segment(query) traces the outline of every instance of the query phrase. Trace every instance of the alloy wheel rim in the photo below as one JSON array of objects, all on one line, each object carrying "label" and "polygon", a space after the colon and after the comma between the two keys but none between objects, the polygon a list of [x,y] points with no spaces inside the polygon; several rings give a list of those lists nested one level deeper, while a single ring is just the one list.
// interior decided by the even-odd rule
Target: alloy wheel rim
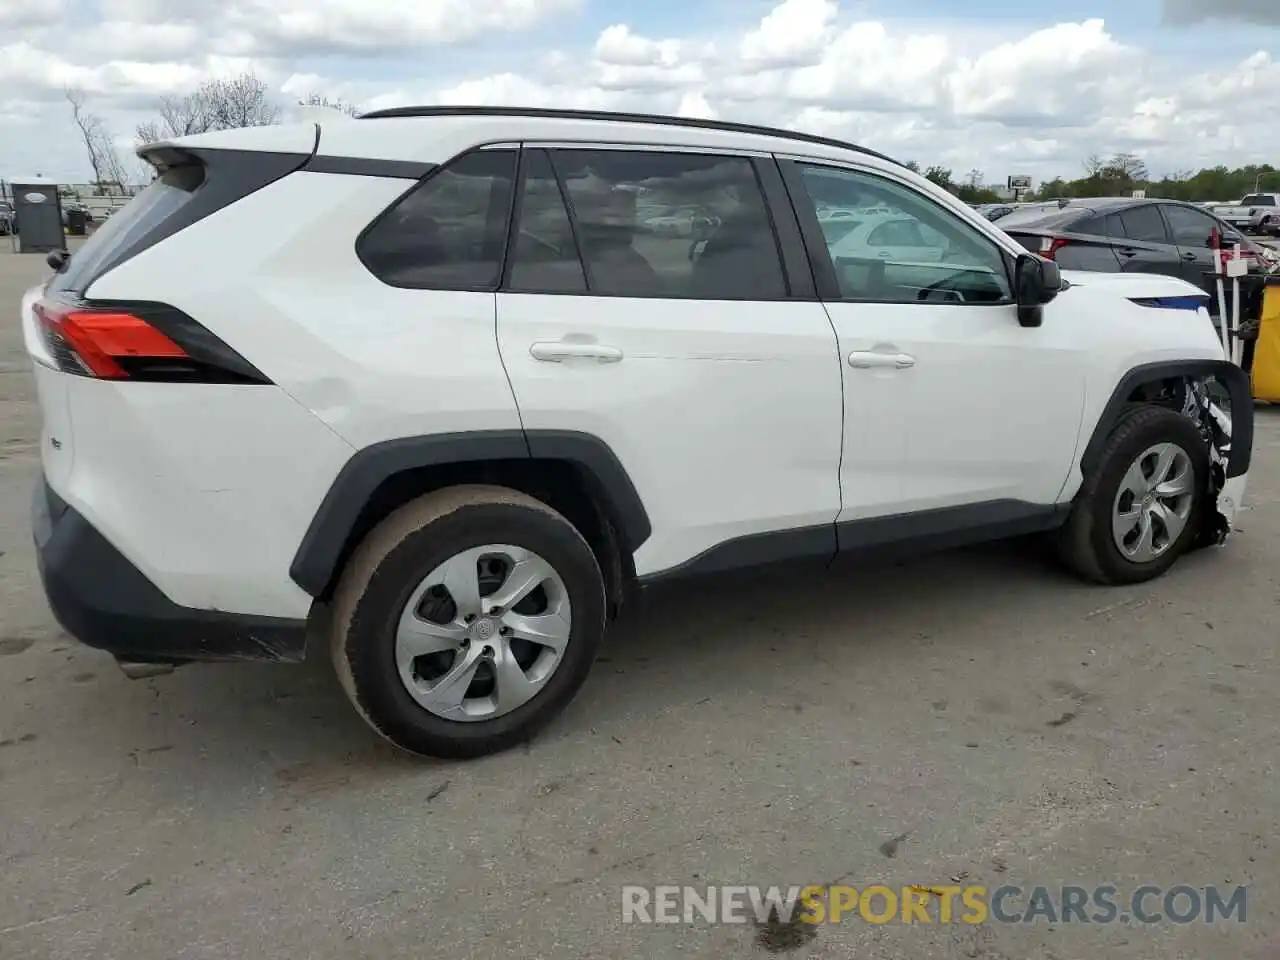
[{"label": "alloy wheel rim", "polygon": [[1195,470],[1189,455],[1180,445],[1166,442],[1150,446],[1133,461],[1123,476],[1113,504],[1112,517],[1112,537],[1122,556],[1134,563],[1149,563],[1164,555],[1176,542],[1188,524],[1195,499]]},{"label": "alloy wheel rim", "polygon": [[562,662],[572,626],[571,604],[565,584],[552,565],[533,551],[509,544],[489,544],[461,551],[436,567],[413,590],[398,619],[395,641],[396,666],[405,689],[418,705],[439,718],[464,722],[491,720],[507,714],[531,700],[544,688]]}]

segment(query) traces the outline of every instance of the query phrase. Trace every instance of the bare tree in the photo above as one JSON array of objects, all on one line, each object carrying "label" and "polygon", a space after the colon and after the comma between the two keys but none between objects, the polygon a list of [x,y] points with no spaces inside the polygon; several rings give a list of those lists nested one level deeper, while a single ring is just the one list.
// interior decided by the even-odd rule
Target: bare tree
[{"label": "bare tree", "polygon": [[103,119],[87,109],[85,93],[81,90],[69,87],[63,92],[73,111],[73,118],[81,137],[91,166],[95,187],[100,196],[112,184],[123,193],[127,177],[112,136]]},{"label": "bare tree", "polygon": [[137,138],[142,144],[214,130],[270,125],[280,122],[281,109],[271,98],[266,84],[250,71],[228,79],[212,79],[204,82],[193,92],[184,96],[168,96],[160,101],[157,118],[136,127]]},{"label": "bare tree", "polygon": [[323,95],[312,93],[299,101],[299,105],[335,109],[351,117],[358,117],[361,112],[356,106],[339,98],[331,99]]},{"label": "bare tree", "polygon": [[97,152],[98,131],[102,126],[102,119],[86,110],[86,99],[82,90],[69,87],[64,90],[64,94],[72,109],[73,118],[88,156],[95,184],[101,180],[101,160]]},{"label": "bare tree", "polygon": [[1083,160],[1083,165],[1087,178],[1094,178],[1099,176],[1107,164],[1100,155],[1095,154],[1091,154]]},{"label": "bare tree", "polygon": [[1136,183],[1145,181],[1148,177],[1148,172],[1145,162],[1136,155],[1129,153],[1119,153],[1109,160],[1102,171],[1103,175],[1113,179]]},{"label": "bare tree", "polygon": [[111,185],[116,187],[121,195],[127,194],[130,176],[112,137],[106,134],[104,129],[100,150],[103,161],[101,186]]}]

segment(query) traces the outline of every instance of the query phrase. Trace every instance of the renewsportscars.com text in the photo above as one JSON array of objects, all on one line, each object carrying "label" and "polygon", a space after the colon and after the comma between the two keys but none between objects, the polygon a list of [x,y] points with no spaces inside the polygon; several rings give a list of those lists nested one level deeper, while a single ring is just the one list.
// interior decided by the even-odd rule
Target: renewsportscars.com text
[{"label": "renewsportscars.com text", "polygon": [[771,919],[816,924],[847,922],[922,924],[1038,923],[1126,924],[1246,922],[1247,887],[1142,884],[1125,893],[1116,885],[999,886],[914,884],[905,886],[874,884],[863,887],[831,885],[756,886],[752,885],[623,887],[622,896],[623,923],[765,923]]}]

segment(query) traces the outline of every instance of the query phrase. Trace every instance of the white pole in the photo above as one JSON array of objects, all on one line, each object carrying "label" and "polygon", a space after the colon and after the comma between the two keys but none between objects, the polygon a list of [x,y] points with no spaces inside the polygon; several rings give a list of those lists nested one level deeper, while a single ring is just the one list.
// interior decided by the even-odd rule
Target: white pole
[{"label": "white pole", "polygon": [[[1222,359],[1229,360],[1231,353],[1231,336],[1227,329],[1230,321],[1226,315],[1226,292],[1225,285],[1222,281],[1222,274],[1218,273],[1215,282],[1217,286],[1217,325],[1222,338]],[[1221,260],[1219,260],[1219,270],[1221,270]]]},{"label": "white pole", "polygon": [[[1240,284],[1238,271],[1232,270],[1232,285],[1231,358],[1236,365],[1240,365],[1242,361],[1240,338],[1239,339],[1241,306],[1240,299]],[[1232,254],[1233,260],[1240,260],[1240,247],[1237,243],[1232,245]]]}]

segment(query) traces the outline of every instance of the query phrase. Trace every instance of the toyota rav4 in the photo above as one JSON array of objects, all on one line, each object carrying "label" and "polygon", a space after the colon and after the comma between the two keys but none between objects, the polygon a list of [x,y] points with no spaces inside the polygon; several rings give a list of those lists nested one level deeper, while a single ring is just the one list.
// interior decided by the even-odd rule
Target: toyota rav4
[{"label": "toyota rav4", "polygon": [[[481,756],[524,740],[564,708],[585,680],[607,627],[637,585],[788,559],[827,564],[840,552],[873,557],[1044,533],[1078,574],[1103,584],[1137,583],[1160,575],[1188,550],[1224,541],[1244,492],[1253,432],[1247,377],[1225,359],[1199,290],[1178,279],[1147,275],[1062,273],[945,191],[885,156],[844,142],[764,127],[643,115],[434,106],[381,111],[356,119],[209,133],[141,147],[158,178],[23,299],[21,314],[45,425],[33,523],[42,583],[57,621],[82,642],[111,652],[134,677],[196,660],[296,661],[327,648],[350,700],[375,731],[410,752],[449,757]],[[850,250],[833,210],[876,211],[912,228],[912,245]]]}]

